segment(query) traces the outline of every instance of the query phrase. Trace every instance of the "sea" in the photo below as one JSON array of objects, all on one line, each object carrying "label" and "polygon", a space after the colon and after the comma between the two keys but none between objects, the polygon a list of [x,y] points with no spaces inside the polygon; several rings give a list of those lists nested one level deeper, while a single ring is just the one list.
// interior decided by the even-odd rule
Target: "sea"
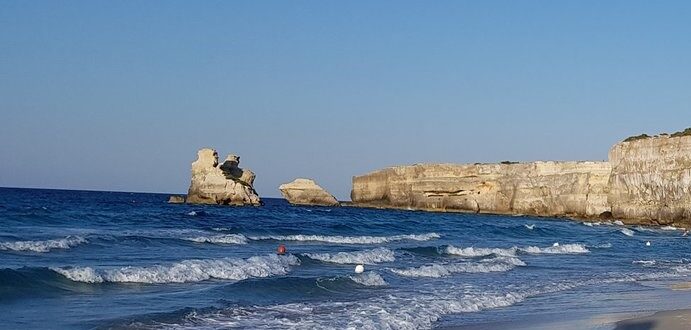
[{"label": "sea", "polygon": [[[265,198],[262,207],[240,207],[167,204],[168,195],[157,194],[1,188],[0,199],[0,329],[428,329],[612,329],[616,320],[631,316],[691,306],[691,291],[670,290],[675,284],[691,280],[691,239],[675,227],[650,228],[622,225],[619,221],[601,222],[517,216],[387,210],[346,207],[316,207],[290,206],[285,200]],[[276,255],[278,244],[285,244],[287,254]],[[365,265],[362,274],[353,271],[357,264]]]}]

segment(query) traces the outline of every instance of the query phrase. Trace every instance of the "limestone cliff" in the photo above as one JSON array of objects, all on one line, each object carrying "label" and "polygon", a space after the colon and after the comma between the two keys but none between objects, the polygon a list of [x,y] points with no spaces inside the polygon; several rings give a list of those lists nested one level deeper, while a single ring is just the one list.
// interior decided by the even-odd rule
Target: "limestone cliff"
[{"label": "limestone cliff", "polygon": [[609,164],[605,162],[535,162],[522,164],[484,164],[466,165],[444,164],[423,164],[388,168],[353,178],[353,187],[351,198],[354,204],[363,206],[407,208],[437,211],[463,211],[493,213],[509,213],[528,214],[545,216],[574,215],[598,216],[609,211],[606,188],[610,170]]},{"label": "limestone cliff", "polygon": [[547,216],[596,217],[613,217],[632,224],[661,224],[691,227],[691,130],[670,135],[652,137],[645,135],[630,138],[616,145],[610,150],[608,162],[536,162],[520,164],[428,164],[392,167],[353,177],[352,201],[355,206],[416,209],[434,211],[460,211]]},{"label": "limestone cliff", "polygon": [[214,149],[205,148],[198,151],[198,157],[196,161],[192,163],[191,177],[191,182],[186,200],[187,203],[200,204],[243,205],[260,205],[261,201],[253,187],[253,183],[255,178],[255,174],[249,170],[238,168],[240,158],[234,154],[229,155],[223,163],[219,165],[218,158],[218,154]]},{"label": "limestone cliff", "polygon": [[284,198],[290,203],[296,205],[309,205],[332,206],[338,206],[339,204],[336,198],[314,182],[314,180],[299,178],[289,183],[282,184],[279,189]]},{"label": "limestone cliff", "polygon": [[611,206],[613,216],[619,218],[664,225],[675,224],[691,226],[691,136],[679,136],[661,135],[656,137],[642,138],[616,144],[609,152],[609,160],[612,166],[612,171],[609,184],[610,190],[608,201]]}]

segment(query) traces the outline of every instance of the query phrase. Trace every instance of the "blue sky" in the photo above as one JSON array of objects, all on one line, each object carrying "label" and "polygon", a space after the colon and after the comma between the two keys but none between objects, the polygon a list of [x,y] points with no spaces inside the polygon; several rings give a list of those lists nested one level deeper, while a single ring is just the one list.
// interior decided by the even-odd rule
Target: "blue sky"
[{"label": "blue sky", "polygon": [[481,162],[547,160],[603,160],[612,144],[630,135],[676,131],[691,126],[691,1],[608,1],[44,1],[0,1],[0,186],[163,192],[184,192],[189,184],[189,168],[199,147],[215,147],[222,156],[233,151],[241,156],[241,165],[257,173],[256,188],[261,196],[279,197],[278,185],[298,177],[312,177],[343,200],[349,197],[351,177],[386,166],[424,162]]}]

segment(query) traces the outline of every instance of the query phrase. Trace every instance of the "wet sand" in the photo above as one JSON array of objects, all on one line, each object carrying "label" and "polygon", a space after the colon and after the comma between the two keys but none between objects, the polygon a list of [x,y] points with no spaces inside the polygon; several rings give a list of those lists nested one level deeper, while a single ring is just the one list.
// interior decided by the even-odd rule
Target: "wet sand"
[{"label": "wet sand", "polygon": [[614,330],[687,330],[691,329],[691,309],[683,309],[684,310],[661,311],[650,316],[630,319],[617,322]]}]

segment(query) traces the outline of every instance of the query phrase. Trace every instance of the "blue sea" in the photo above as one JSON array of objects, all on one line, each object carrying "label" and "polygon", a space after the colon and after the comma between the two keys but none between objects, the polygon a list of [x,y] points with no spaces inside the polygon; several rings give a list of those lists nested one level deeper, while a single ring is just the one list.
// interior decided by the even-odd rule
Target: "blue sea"
[{"label": "blue sea", "polygon": [[[447,328],[490,329],[576,328],[611,329],[615,320],[628,316],[691,306],[691,292],[669,290],[674,283],[691,280],[691,240],[673,227],[653,229],[604,223],[529,217],[365,209],[349,207],[294,207],[279,199],[266,199],[263,207],[233,207],[166,204],[168,195],[155,194],[19,189],[1,188],[0,201],[0,329],[222,329],[231,328],[274,329],[402,329]],[[278,244],[287,246],[287,255],[275,255]],[[366,272],[356,275],[353,267],[363,263]]]}]

